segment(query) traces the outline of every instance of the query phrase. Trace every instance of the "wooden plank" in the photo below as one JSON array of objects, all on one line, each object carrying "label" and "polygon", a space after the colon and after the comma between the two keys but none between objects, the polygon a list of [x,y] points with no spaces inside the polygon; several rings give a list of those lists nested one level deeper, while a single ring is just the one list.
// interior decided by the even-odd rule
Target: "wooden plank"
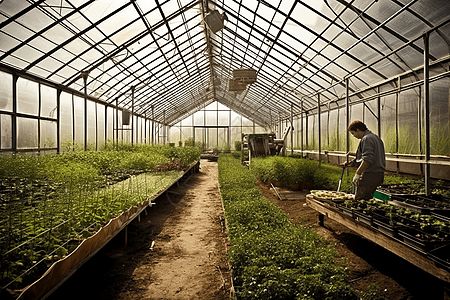
[{"label": "wooden plank", "polygon": [[307,205],[322,214],[354,231],[365,238],[397,255],[416,266],[442,280],[450,283],[450,274],[444,270],[437,267],[433,262],[420,252],[410,247],[391,237],[387,236],[368,225],[360,222],[346,215],[342,214],[327,204],[319,202],[312,197],[312,195],[307,195],[306,201]]}]

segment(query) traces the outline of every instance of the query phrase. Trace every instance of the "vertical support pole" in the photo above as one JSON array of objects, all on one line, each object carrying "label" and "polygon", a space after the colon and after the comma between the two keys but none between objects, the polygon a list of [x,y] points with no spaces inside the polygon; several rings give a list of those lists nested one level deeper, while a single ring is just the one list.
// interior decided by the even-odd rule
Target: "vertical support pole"
[{"label": "vertical support pole", "polygon": [[163,122],[162,126],[163,130],[163,142],[164,146],[166,144],[167,136],[166,118],[166,112],[164,109],[163,114]]},{"label": "vertical support pole", "polygon": [[430,33],[426,32],[423,37],[424,41],[424,89],[425,111],[425,171],[425,192],[428,197],[431,193],[430,174],[430,163],[429,165],[430,157],[430,151],[431,153],[430,144],[430,108],[429,85],[429,34]]},{"label": "vertical support pole", "polygon": [[[418,116],[417,114],[418,122],[418,132],[419,148],[419,152],[421,156],[421,160],[424,152],[423,148],[422,129],[422,88],[423,87],[419,86],[418,105]],[[421,174],[419,175],[424,176],[424,166],[421,162],[420,166]]]},{"label": "vertical support pole", "polygon": [[309,141],[308,137],[310,136],[308,136],[309,128],[308,115],[309,114],[305,113],[305,143],[307,146],[307,150],[309,147]]},{"label": "vertical support pole", "polygon": [[[395,123],[396,143],[396,154],[397,152],[396,158],[398,158],[399,148],[399,121],[398,117],[399,113],[399,104],[400,84],[400,77],[398,77],[397,90],[395,96]],[[396,169],[397,175],[400,171],[400,164],[398,160],[397,159],[396,166],[397,171]]]},{"label": "vertical support pole", "polygon": [[377,132],[379,137],[381,138],[381,97],[379,96],[381,91],[381,89],[379,85],[377,88],[378,97],[377,98]]},{"label": "vertical support pole", "polygon": [[119,116],[118,118],[119,114],[118,103],[118,98],[116,98],[116,148],[118,151],[119,141]]},{"label": "vertical support pole", "polygon": [[58,89],[57,90],[57,105],[56,109],[57,117],[57,126],[56,130],[57,134],[56,138],[57,150],[58,155],[61,151],[61,139],[60,137],[61,133],[60,126],[61,114],[60,110],[61,96],[62,90]]},{"label": "vertical support pole", "polygon": [[81,74],[83,79],[84,87],[84,150],[87,151],[88,135],[88,121],[87,102],[87,79],[89,74],[90,73],[86,71],[82,71]]},{"label": "vertical support pole", "polygon": [[41,119],[40,121],[41,115],[42,104],[41,89],[41,85],[42,84],[38,83],[38,115],[37,134],[37,149],[38,153],[40,153],[41,147]]},{"label": "vertical support pole", "polygon": [[294,137],[293,133],[294,129],[293,122],[293,105],[291,102],[290,113],[290,122],[291,128],[290,132],[291,140],[291,155],[292,155],[294,151],[293,147],[294,149]]},{"label": "vertical support pole", "polygon": [[72,151],[76,150],[75,149],[75,136],[76,132],[75,121],[75,105],[74,96],[75,95],[71,94],[72,113]]},{"label": "vertical support pole", "polygon": [[134,127],[135,129],[134,122],[134,94],[135,88],[133,85],[131,88],[131,123],[131,144],[133,147],[134,143]]},{"label": "vertical support pole", "polygon": [[151,143],[153,146],[154,142],[154,125],[155,121],[154,116],[154,105],[151,106],[152,113],[152,117],[151,120],[152,118],[151,129]]},{"label": "vertical support pole", "polygon": [[[347,154],[350,150],[350,134],[347,129],[350,124],[350,114],[349,95],[349,78],[347,77],[345,78],[346,90],[346,152]],[[348,167],[346,170],[346,174],[348,177],[349,172]],[[350,161],[349,160],[348,157],[348,154],[346,156],[346,162]]]},{"label": "vertical support pole", "polygon": [[[337,149],[336,150],[340,151],[340,132],[339,134],[340,126],[340,110],[338,105],[337,112],[337,120],[336,129],[337,143],[337,147],[336,145]],[[340,162],[340,157],[339,159],[339,164]]]},{"label": "vertical support pole", "polygon": [[104,107],[104,117],[105,115],[104,122],[104,143],[105,149],[106,149],[108,138],[107,139],[108,135],[108,105],[105,104]]},{"label": "vertical support pole", "polygon": [[95,144],[96,142],[95,146],[95,150],[98,151],[98,139],[99,141],[98,136],[98,107],[97,109],[98,104],[96,103],[94,103],[95,111]]},{"label": "vertical support pole", "polygon": [[303,109],[303,98],[301,101],[301,112],[300,116],[301,124],[301,154],[303,158],[304,142],[304,130]]},{"label": "vertical support pole", "polygon": [[318,152],[319,168],[321,165],[321,113],[320,96],[320,92],[317,96],[318,106],[317,104],[318,118]]},{"label": "vertical support pole", "polygon": [[14,153],[17,153],[17,85],[18,77],[17,75],[13,75],[13,100],[12,104],[13,112],[11,119],[11,124],[12,144],[12,149]]}]

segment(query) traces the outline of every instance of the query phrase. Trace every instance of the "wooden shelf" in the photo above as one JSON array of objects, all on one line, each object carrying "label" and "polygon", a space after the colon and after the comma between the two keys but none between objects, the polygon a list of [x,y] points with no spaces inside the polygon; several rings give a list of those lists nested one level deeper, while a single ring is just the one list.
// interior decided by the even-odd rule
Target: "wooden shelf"
[{"label": "wooden shelf", "polygon": [[335,208],[326,203],[320,202],[314,199],[312,195],[307,195],[306,200],[307,205],[318,212],[323,216],[325,216],[347,227],[365,238],[397,255],[402,258],[430,274],[450,284],[450,273],[436,266],[433,261],[427,258],[425,254],[406,245],[394,238],[388,236],[382,233],[368,225],[341,213]]}]

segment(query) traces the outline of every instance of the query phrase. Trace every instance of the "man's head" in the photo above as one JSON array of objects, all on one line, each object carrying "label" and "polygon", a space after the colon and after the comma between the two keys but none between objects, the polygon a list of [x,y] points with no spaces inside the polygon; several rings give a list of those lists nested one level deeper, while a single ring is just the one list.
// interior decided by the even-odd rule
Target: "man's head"
[{"label": "man's head", "polygon": [[349,125],[347,129],[355,138],[360,139],[364,136],[364,134],[367,129],[366,125],[361,121],[359,120],[355,120]]}]

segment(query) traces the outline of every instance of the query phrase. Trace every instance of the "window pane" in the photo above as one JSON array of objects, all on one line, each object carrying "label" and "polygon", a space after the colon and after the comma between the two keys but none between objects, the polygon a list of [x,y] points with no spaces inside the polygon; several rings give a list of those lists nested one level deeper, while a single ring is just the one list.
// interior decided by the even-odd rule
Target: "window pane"
[{"label": "window pane", "polygon": [[38,115],[38,83],[25,79],[19,78],[17,82],[17,112],[22,113],[33,115]]},{"label": "window pane", "polygon": [[41,109],[41,116],[44,117],[56,118],[57,100],[56,93],[56,89],[43,85],[41,85],[41,102],[42,100]]},{"label": "window pane", "polygon": [[[61,150],[67,150],[72,149],[73,135],[73,112],[72,99],[72,95],[67,93],[63,92],[60,99],[60,126]],[[69,147],[69,149],[64,148]]]},{"label": "window pane", "polygon": [[[0,110],[8,111],[12,111],[12,77],[11,75],[6,73],[0,72]],[[3,134],[3,129],[2,132]]]},{"label": "window pane", "polygon": [[84,99],[76,96],[74,98],[74,118],[75,138],[74,138],[76,145],[78,148],[83,149],[84,147]]},{"label": "window pane", "polygon": [[32,149],[37,148],[38,144],[38,120],[36,119],[23,118],[17,117],[17,149]]},{"label": "window pane", "polygon": [[87,149],[91,150],[95,150],[96,148],[96,133],[97,135],[96,128],[96,107],[94,102],[88,100],[87,103],[87,119],[88,117],[87,124],[87,140],[88,146],[87,144]]},{"label": "window pane", "polygon": [[0,114],[0,118],[1,122],[0,124],[1,140],[1,149],[11,149],[12,147],[12,129],[11,116],[8,115],[4,115]]},{"label": "window pane", "polygon": [[41,129],[40,140],[40,147],[43,148],[54,148],[56,147],[57,137],[57,122],[55,121],[51,121],[41,120],[41,124],[40,131]]}]

